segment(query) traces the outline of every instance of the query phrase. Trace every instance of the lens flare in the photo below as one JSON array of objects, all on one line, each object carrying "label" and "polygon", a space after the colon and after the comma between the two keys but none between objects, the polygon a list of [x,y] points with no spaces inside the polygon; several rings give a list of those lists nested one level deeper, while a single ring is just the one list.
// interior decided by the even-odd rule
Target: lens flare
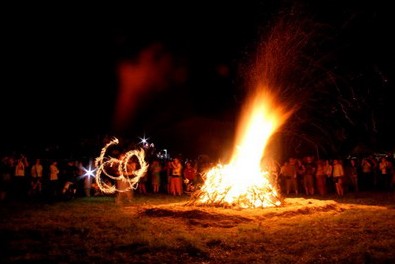
[{"label": "lens flare", "polygon": [[80,169],[82,169],[84,173],[80,176],[79,175],[79,179],[86,178],[86,177],[88,178],[95,177],[96,168],[92,168],[92,162],[90,159],[89,163],[88,168],[83,167]]}]

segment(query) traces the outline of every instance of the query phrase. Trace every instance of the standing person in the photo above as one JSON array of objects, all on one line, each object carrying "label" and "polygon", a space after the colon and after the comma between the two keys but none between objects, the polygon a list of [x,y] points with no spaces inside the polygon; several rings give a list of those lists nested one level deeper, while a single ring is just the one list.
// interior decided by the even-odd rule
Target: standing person
[{"label": "standing person", "polygon": [[390,185],[389,189],[390,191],[394,191],[395,189],[395,163],[393,159],[390,163],[390,169],[391,167],[390,173],[391,177],[390,175]]},{"label": "standing person", "polygon": [[91,196],[92,184],[92,180],[93,176],[91,175],[84,175],[83,180],[84,178],[83,183],[83,185],[84,193],[86,197],[90,197]]},{"label": "standing person", "polygon": [[138,183],[138,190],[140,194],[146,194],[147,192],[147,188],[148,176],[149,175],[145,174],[141,176]]},{"label": "standing person", "polygon": [[381,191],[386,191],[390,190],[390,185],[392,176],[391,173],[390,167],[390,163],[386,157],[381,157],[380,161],[378,165],[377,182],[378,189]]},{"label": "standing person", "polygon": [[394,159],[392,158],[388,158],[388,176],[388,191],[391,192],[394,190],[395,176]]},{"label": "standing person", "polygon": [[304,173],[305,169],[304,167],[304,163],[301,158],[297,158],[296,160],[297,164],[297,184],[298,190],[299,192],[303,192],[304,186]]},{"label": "standing person", "polygon": [[297,172],[298,168],[297,159],[293,157],[290,157],[287,165],[283,168],[283,172],[285,179],[286,190],[286,194],[289,195],[292,191],[297,195],[298,195],[298,191]]},{"label": "standing person", "polygon": [[12,181],[13,167],[14,159],[10,156],[5,156],[1,158],[0,167],[0,201],[5,201],[10,190]]},{"label": "standing person", "polygon": [[[115,173],[118,177],[116,180],[116,187],[118,192],[117,193],[115,199],[116,204],[121,204],[125,202],[132,202],[133,194],[133,190],[131,187],[129,180],[130,178],[134,177],[134,176],[133,172],[137,170],[137,162],[132,160],[128,160],[126,166],[127,166],[127,170],[124,175],[119,175],[120,171],[116,169]],[[123,159],[123,155],[121,155],[120,160],[121,162]]]},{"label": "standing person", "polygon": [[279,188],[281,193],[284,194],[286,193],[285,182],[286,184],[286,178],[285,174],[288,166],[289,166],[289,164],[288,160],[285,160],[281,166],[280,168],[279,177]]},{"label": "standing person", "polygon": [[316,171],[316,166],[315,164],[312,156],[306,156],[304,160],[303,169],[302,176],[303,174],[303,183],[306,195],[314,195],[315,190],[314,187],[315,186],[314,182]]},{"label": "standing person", "polygon": [[164,170],[166,173],[166,190],[168,194],[171,194],[170,186],[172,173],[172,162],[171,160],[167,160],[165,164]]},{"label": "standing person", "polygon": [[197,172],[196,168],[192,165],[191,161],[188,161],[184,170],[183,171],[183,176],[185,183],[185,191],[188,192],[192,192],[194,191],[194,187],[196,184],[196,176]]},{"label": "standing person", "polygon": [[333,165],[331,161],[327,159],[327,160],[324,161],[325,163],[324,167],[325,165],[326,181],[326,185],[327,193],[331,193],[335,192],[334,190],[333,173]]},{"label": "standing person", "polygon": [[52,199],[57,198],[59,190],[59,175],[60,171],[58,167],[58,162],[55,160],[53,160],[49,167],[49,191],[50,199]]},{"label": "standing person", "polygon": [[75,165],[75,161],[69,160],[66,165],[62,171],[63,181],[62,195],[66,198],[72,198],[75,196],[77,188],[76,186],[77,182],[77,178],[79,175],[79,168]]},{"label": "standing person", "polygon": [[373,183],[373,164],[370,158],[368,157],[366,157],[362,159],[361,163],[361,167],[362,171],[360,179],[360,187],[361,191],[367,191],[371,190]]},{"label": "standing person", "polygon": [[373,188],[377,190],[378,186],[378,180],[379,174],[378,176],[379,170],[379,160],[375,157],[372,155],[370,155],[369,158],[371,160],[372,166],[373,164],[372,170],[373,178],[372,176],[373,184]]},{"label": "standing person", "polygon": [[172,171],[170,183],[170,193],[174,196],[181,196],[182,194],[182,173],[183,167],[181,162],[179,158],[174,158],[173,162],[171,163],[171,167]]},{"label": "standing person", "polygon": [[327,193],[326,184],[326,180],[327,176],[326,173],[325,160],[320,159],[318,160],[317,161],[317,168],[315,176],[316,180],[316,185],[319,195],[326,195]]},{"label": "standing person", "polygon": [[86,197],[90,197],[92,192],[92,188],[94,184],[94,177],[93,173],[95,170],[96,169],[92,168],[92,162],[90,159],[88,167],[86,170],[83,166],[83,164],[81,161],[79,164],[79,177],[83,177],[83,185],[84,193]]},{"label": "standing person", "polygon": [[28,181],[26,173],[27,167],[28,169],[29,164],[26,157],[24,155],[20,155],[20,156],[17,160],[15,166],[13,184],[14,185],[13,189],[15,197],[21,199],[19,198],[25,199],[27,195],[28,189],[29,188]]},{"label": "standing person", "polygon": [[161,175],[162,167],[158,159],[154,159],[150,167],[150,171],[152,188],[153,193],[158,193],[160,188],[161,180]]},{"label": "standing person", "polygon": [[359,191],[358,182],[358,173],[359,167],[358,169],[357,163],[355,159],[350,159],[344,168],[345,170],[346,181],[349,182],[350,188],[351,186],[352,191],[357,192]]},{"label": "standing person", "polygon": [[42,183],[43,175],[43,167],[39,158],[37,158],[35,162],[31,167],[30,171],[31,175],[31,181],[30,185],[29,196],[34,195],[40,195],[42,192],[42,187],[43,181]]},{"label": "standing person", "polygon": [[333,180],[335,184],[336,191],[339,196],[344,196],[344,181],[345,177],[344,170],[341,160],[337,159],[334,159],[333,162]]}]

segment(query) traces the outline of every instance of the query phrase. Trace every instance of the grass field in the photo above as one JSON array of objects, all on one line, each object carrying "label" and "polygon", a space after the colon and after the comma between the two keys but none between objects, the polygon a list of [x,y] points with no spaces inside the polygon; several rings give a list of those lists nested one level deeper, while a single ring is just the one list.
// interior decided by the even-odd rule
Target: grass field
[{"label": "grass field", "polygon": [[362,193],[360,194],[348,194],[341,199],[335,196],[306,198],[285,198],[283,206],[275,208],[257,209],[229,209],[186,205],[189,200],[189,196],[175,197],[164,194],[135,195],[131,204],[116,205],[113,197],[101,197],[79,198],[69,201],[51,203],[35,202],[8,202],[0,205],[1,218],[0,223],[0,263],[395,263],[395,193]]}]

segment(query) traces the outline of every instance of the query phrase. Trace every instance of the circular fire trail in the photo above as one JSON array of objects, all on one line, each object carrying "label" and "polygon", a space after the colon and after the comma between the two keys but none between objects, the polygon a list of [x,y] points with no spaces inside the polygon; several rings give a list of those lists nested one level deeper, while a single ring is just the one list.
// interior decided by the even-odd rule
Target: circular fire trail
[{"label": "circular fire trail", "polygon": [[[100,156],[96,158],[95,163],[96,169],[96,182],[101,191],[105,193],[125,192],[137,188],[140,178],[146,174],[148,167],[148,165],[145,160],[145,153],[143,149],[137,150],[131,150],[121,155],[118,158],[106,156],[108,148],[119,143],[118,139],[115,138],[102,148]],[[129,166],[132,161],[137,161],[138,165],[137,168],[133,169]],[[128,187],[118,188],[116,183],[119,181],[123,182],[122,186],[126,186]]]}]

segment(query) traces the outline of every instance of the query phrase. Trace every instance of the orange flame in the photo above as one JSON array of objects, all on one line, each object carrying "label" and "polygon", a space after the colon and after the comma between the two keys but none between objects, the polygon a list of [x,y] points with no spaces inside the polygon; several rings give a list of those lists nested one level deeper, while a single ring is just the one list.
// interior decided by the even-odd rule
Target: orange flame
[{"label": "orange flame", "polygon": [[262,87],[258,87],[257,92],[251,95],[242,114],[238,129],[236,148],[229,164],[225,165],[220,164],[208,171],[206,175],[204,184],[195,198],[197,198],[195,202],[197,204],[232,206],[237,206],[243,208],[262,208],[282,205],[277,191],[268,172],[263,170],[261,166],[265,148],[270,138],[273,134],[285,121],[289,117],[290,113],[285,111],[282,107],[275,103],[274,96]]}]

